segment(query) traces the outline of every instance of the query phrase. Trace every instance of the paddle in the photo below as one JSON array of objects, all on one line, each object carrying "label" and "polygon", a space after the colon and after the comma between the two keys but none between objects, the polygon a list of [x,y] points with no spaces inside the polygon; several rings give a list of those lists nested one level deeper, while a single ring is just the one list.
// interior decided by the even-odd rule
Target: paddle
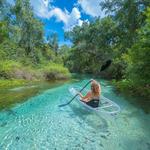
[{"label": "paddle", "polygon": [[[103,64],[100,70],[101,73],[103,71],[110,66],[112,62],[111,60],[108,60],[104,63],[106,64]],[[62,107],[67,105],[71,103],[75,98],[78,94],[76,94],[71,100],[64,104],[59,105],[59,107]],[[83,90],[93,79],[90,79],[92,80],[88,81],[85,85],[79,92],[82,92]]]},{"label": "paddle", "polygon": [[107,60],[105,64],[103,65],[102,66],[100,70],[100,72],[104,71],[105,69],[109,67],[112,62],[112,60]]}]

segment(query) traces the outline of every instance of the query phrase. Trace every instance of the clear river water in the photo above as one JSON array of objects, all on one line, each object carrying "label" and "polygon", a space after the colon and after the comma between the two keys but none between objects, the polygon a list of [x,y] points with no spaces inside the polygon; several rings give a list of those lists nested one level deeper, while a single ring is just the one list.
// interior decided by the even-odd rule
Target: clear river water
[{"label": "clear river water", "polygon": [[[101,83],[102,89],[102,94],[106,97],[110,99],[119,104],[121,108],[121,112],[115,116],[104,116],[101,114],[97,114],[90,112],[85,109],[74,100],[70,105],[63,107],[58,107],[58,105],[67,102],[72,97],[68,91],[68,88],[76,86],[81,87],[86,84],[89,78],[85,78],[83,79],[79,79],[68,82],[62,83],[52,87],[42,90],[37,94],[31,96],[21,103],[17,103],[8,109],[0,111],[0,150],[70,150],[150,150],[150,114],[145,113],[141,108],[135,105],[128,100],[122,95],[118,94],[114,91],[114,87],[110,85],[108,81],[97,79]],[[9,89],[15,93],[20,93],[28,87],[21,87],[19,88]],[[26,95],[30,90],[29,86]],[[30,87],[34,89],[34,86]],[[88,86],[87,89],[91,87]],[[41,85],[38,86],[41,88]]]}]

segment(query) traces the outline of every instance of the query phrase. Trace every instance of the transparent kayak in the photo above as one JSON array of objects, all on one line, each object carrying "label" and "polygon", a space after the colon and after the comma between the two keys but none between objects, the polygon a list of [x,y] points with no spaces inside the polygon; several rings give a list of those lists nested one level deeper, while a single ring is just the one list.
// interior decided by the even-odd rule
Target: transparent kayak
[{"label": "transparent kayak", "polygon": [[[120,112],[120,106],[114,102],[103,96],[100,97],[100,100],[99,107],[94,108],[88,105],[82,101],[81,102],[80,96],[76,96],[76,99],[78,103],[87,109],[98,113],[102,113],[110,115],[115,115]],[[74,88],[69,88],[69,91],[72,96],[75,96],[77,94],[77,90]]]}]

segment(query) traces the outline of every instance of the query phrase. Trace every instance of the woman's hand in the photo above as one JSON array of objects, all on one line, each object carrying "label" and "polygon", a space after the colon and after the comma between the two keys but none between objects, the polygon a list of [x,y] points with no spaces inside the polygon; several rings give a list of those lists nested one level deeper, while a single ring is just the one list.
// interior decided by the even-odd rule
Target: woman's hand
[{"label": "woman's hand", "polygon": [[79,92],[77,92],[77,95],[81,96],[82,94]]},{"label": "woman's hand", "polygon": [[82,99],[83,97],[83,95],[79,92],[77,92],[77,96],[78,94]]}]

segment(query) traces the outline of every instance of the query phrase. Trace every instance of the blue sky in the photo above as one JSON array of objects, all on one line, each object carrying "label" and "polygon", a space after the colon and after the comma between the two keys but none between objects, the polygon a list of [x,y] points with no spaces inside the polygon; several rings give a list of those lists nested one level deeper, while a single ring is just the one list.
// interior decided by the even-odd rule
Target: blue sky
[{"label": "blue sky", "polygon": [[[57,33],[59,37],[59,45],[67,44],[71,44],[70,43],[69,41],[64,41],[64,32],[67,31],[72,30],[72,28],[76,25],[82,26],[83,21],[89,22],[92,18],[97,17],[102,17],[104,16],[104,12],[102,12],[99,3],[103,0],[30,0],[35,14],[44,24],[45,36],[50,33],[57,32]],[[7,0],[12,2],[14,0]]]}]

